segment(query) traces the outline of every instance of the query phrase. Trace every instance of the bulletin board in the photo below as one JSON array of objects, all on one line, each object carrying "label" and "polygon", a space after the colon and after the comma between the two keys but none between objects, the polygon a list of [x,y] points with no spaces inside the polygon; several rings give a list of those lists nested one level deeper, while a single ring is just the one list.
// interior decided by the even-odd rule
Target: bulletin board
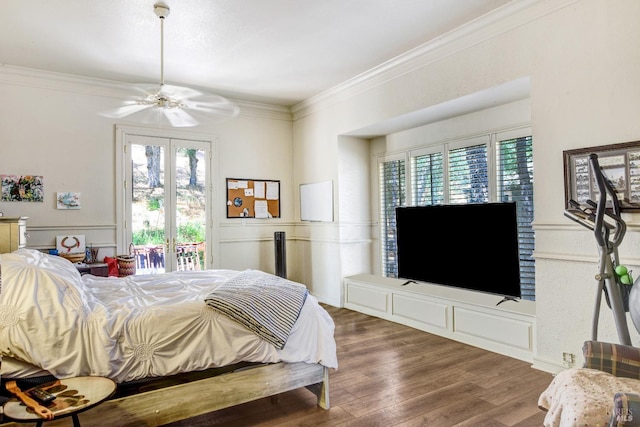
[{"label": "bulletin board", "polygon": [[227,178],[227,218],[280,218],[280,180],[267,180],[247,179]]}]

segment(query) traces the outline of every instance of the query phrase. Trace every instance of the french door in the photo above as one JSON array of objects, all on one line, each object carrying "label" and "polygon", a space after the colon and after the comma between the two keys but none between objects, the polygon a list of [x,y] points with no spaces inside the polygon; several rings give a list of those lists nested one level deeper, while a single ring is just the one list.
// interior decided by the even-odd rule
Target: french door
[{"label": "french door", "polygon": [[122,229],[123,250],[135,256],[136,262],[136,274],[151,274],[179,270],[198,270],[207,268],[210,256],[209,237],[211,227],[209,223],[210,199],[211,194],[210,181],[211,142],[186,139],[126,133],[123,137],[124,160],[122,170],[124,177],[123,205],[124,225]]}]

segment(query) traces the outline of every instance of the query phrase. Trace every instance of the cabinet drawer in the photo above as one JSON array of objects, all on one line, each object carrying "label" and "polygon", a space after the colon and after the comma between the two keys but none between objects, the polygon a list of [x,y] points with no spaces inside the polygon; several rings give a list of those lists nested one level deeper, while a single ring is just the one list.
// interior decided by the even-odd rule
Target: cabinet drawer
[{"label": "cabinet drawer", "polygon": [[388,293],[374,289],[358,286],[351,283],[346,283],[346,304],[353,304],[375,310],[384,313],[386,313],[388,309]]},{"label": "cabinet drawer", "polygon": [[443,329],[447,329],[447,305],[424,299],[416,298],[412,296],[406,296],[398,294],[393,294],[393,312],[394,316],[400,317]]}]

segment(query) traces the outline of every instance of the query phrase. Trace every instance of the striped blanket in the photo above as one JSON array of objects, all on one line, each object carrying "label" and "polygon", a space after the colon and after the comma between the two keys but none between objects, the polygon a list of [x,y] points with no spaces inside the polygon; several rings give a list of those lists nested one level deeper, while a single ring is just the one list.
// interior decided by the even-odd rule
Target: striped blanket
[{"label": "striped blanket", "polygon": [[307,288],[303,285],[280,277],[256,270],[245,270],[235,275],[220,285],[205,298],[206,304],[237,322],[279,349],[283,349],[293,326],[299,315],[308,293]]}]

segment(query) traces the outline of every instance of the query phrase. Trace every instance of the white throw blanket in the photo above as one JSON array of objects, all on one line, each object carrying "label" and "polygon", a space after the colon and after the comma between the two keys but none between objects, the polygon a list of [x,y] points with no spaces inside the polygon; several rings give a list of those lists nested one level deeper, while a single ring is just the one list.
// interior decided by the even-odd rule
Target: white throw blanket
[{"label": "white throw blanket", "polygon": [[[0,256],[2,291],[0,295],[0,354],[35,365],[60,378],[84,375],[106,376],[120,382],[150,377],[157,377],[227,365],[242,361],[274,363],[279,361],[317,363],[337,369],[337,362],[333,320],[312,295],[308,295],[288,338],[286,348],[280,350],[204,303],[205,298],[214,289],[239,272],[228,270],[177,272],[157,275],[102,278],[89,275],[81,276],[69,261],[33,250],[22,249]],[[11,377],[2,364],[2,378]]]}]

